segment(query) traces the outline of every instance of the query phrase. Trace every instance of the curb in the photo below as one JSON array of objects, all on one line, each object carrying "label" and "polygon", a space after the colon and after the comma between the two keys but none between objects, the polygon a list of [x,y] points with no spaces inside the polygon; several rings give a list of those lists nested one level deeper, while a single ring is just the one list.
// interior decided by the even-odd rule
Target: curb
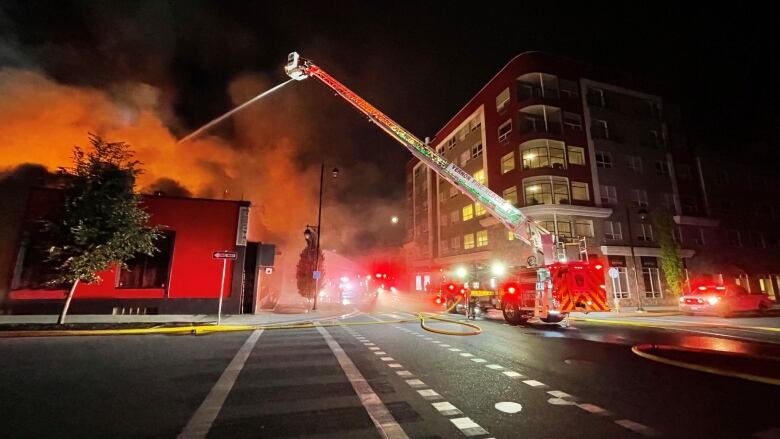
[{"label": "curb", "polygon": [[[667,358],[647,352],[644,349],[664,350],[661,345],[644,344],[634,346],[630,349],[633,353],[643,358],[672,366],[723,376],[742,379],[771,385],[780,386],[780,379],[736,371],[680,361]],[[705,351],[693,349],[687,349],[676,347],[671,347],[671,349],[675,349],[680,351],[706,353],[713,355],[726,355],[715,351]],[[766,358],[740,355],[739,356],[747,359],[766,360]]]},{"label": "curb", "polygon": [[571,320],[578,321],[618,325],[662,328],[687,327],[694,327],[711,326],[724,329],[749,330],[758,330],[774,332],[780,332],[780,328],[751,326],[741,326],[704,322],[650,322],[632,321],[612,319],[599,319],[576,317],[570,317]]}]

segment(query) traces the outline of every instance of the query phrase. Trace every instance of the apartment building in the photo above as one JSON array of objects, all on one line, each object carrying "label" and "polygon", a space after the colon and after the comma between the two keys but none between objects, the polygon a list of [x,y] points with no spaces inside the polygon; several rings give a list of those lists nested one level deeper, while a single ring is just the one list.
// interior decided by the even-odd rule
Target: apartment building
[{"label": "apartment building", "polygon": [[[623,305],[671,303],[677,299],[666,293],[659,259],[661,255],[651,216],[661,209],[674,217],[676,235],[687,267],[694,267],[696,256],[718,242],[718,221],[710,217],[698,159],[686,143],[675,109],[655,89],[624,75],[572,60],[538,52],[519,54],[495,75],[433,138],[429,145],[549,230],[567,247],[567,258],[597,258],[618,270],[618,278],[605,280],[609,293]],[[527,265],[531,252],[481,207],[414,159],[407,165],[407,259],[418,285],[436,281],[459,265],[473,271],[487,268],[496,261],[511,266]]]}]

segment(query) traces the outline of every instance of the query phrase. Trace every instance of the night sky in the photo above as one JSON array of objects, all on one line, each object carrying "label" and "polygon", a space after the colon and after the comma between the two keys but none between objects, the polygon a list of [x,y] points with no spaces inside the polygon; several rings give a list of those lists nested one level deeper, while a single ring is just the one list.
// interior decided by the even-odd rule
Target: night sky
[{"label": "night sky", "polygon": [[[282,68],[288,52],[298,50],[420,137],[431,136],[510,59],[523,51],[540,50],[570,56],[646,78],[681,105],[693,136],[701,145],[720,148],[738,142],[761,140],[778,125],[778,41],[770,13],[748,5],[720,10],[711,3],[700,8],[655,2],[640,6],[635,1],[599,8],[586,1],[577,6],[547,2],[469,2],[427,2],[425,6],[392,2],[321,2],[91,1],[1,1],[0,6],[0,66],[40,70],[60,83],[103,88],[125,81],[148,83],[162,91],[162,120],[180,137],[232,107],[227,87],[236,76],[249,73],[261,75],[269,86],[285,80]],[[403,195],[404,165],[411,155],[317,83],[295,84],[308,100],[299,110],[286,103],[287,119],[314,126],[314,135],[307,136],[295,158],[303,170],[324,158],[345,168],[372,163],[383,175],[382,184],[363,184],[356,180],[340,187],[337,197],[358,206],[365,200],[384,200],[397,206]],[[217,132],[228,139],[240,135],[228,124]]]}]

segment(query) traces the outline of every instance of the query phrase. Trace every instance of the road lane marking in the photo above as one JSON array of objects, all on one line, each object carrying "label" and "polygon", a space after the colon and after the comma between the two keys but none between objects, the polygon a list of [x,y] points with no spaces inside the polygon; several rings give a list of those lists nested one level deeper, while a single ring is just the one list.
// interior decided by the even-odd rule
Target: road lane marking
[{"label": "road lane marking", "polygon": [[648,437],[656,436],[656,432],[651,428],[639,423],[626,419],[621,419],[613,422],[627,429]]},{"label": "road lane marking", "polygon": [[500,370],[504,369],[504,367],[500,365],[494,364],[488,364],[490,365],[486,365],[486,367],[495,370]]},{"label": "road lane marking", "polygon": [[557,398],[572,398],[572,395],[569,394],[561,391],[555,390],[550,390],[552,391],[547,391],[547,393]]},{"label": "road lane marking", "polygon": [[545,386],[545,384],[541,382],[534,380],[524,380],[523,382],[528,385],[532,387],[541,387]]},{"label": "road lane marking", "polygon": [[442,342],[436,340],[432,340],[432,343],[439,344]]},{"label": "road lane marking", "polygon": [[448,344],[447,344],[442,344],[438,345],[441,347],[448,348],[452,346]]},{"label": "road lane marking", "polygon": [[600,415],[608,415],[609,413],[608,411],[598,406],[588,403],[584,403],[580,404],[577,404],[578,407],[590,413]]},{"label": "road lane marking", "polygon": [[442,398],[440,394],[438,394],[435,390],[431,389],[422,389],[424,390],[419,390],[417,391],[421,396],[427,400],[437,399],[441,399]]},{"label": "road lane marking", "polygon": [[561,398],[548,398],[547,402],[552,405],[565,406],[574,405],[577,404],[573,401]]},{"label": "road lane marking", "polygon": [[316,328],[323,337],[330,348],[359,398],[363,406],[369,415],[381,436],[391,439],[408,439],[407,435],[377,395],[351,360],[338,343],[325,328],[318,325]]},{"label": "road lane marking", "polygon": [[179,435],[178,439],[196,439],[205,438],[210,430],[237,378],[252,350],[263,331],[263,329],[253,331],[236,354],[187,424]]},{"label": "road lane marking", "polygon": [[486,363],[487,361],[487,360],[480,358],[471,358],[471,361],[478,363]]},{"label": "road lane marking", "polygon": [[369,347],[369,349],[373,351],[377,351],[381,349],[377,347]]},{"label": "road lane marking", "polygon": [[501,372],[505,375],[512,378],[518,378],[523,377],[523,375],[517,372],[513,371],[503,371],[505,372]]},{"label": "road lane marking", "polygon": [[387,366],[391,368],[402,368],[403,366],[401,364],[397,363],[391,363],[387,365]]},{"label": "road lane marking", "polygon": [[450,351],[456,352],[460,352],[462,350],[458,348],[449,348]]},{"label": "road lane marking", "polygon": [[418,379],[408,379],[410,380],[406,380],[406,383],[412,387],[426,387],[426,384],[420,380]]},{"label": "road lane marking", "polygon": [[518,403],[512,402],[500,402],[493,405],[496,409],[502,412],[512,414],[520,412],[522,409],[522,405]]},{"label": "road lane marking", "polygon": [[461,415],[464,413],[452,404],[448,402],[436,402],[431,404],[441,415],[448,416]]},{"label": "road lane marking", "polygon": [[414,375],[411,372],[407,371],[403,370],[405,371],[396,371],[397,375],[401,376],[402,377],[410,377]]},{"label": "road lane marking", "polygon": [[473,357],[473,354],[469,353],[461,353],[460,356],[467,357],[467,358],[469,357]]},{"label": "road lane marking", "polygon": [[468,417],[459,418],[451,419],[450,420],[463,434],[467,436],[471,436],[484,435],[489,434],[485,429],[480,426]]},{"label": "road lane marking", "polygon": [[387,355],[387,353],[383,351],[374,351],[373,353],[376,355]]},{"label": "road lane marking", "polygon": [[380,357],[380,360],[385,361],[394,361],[393,357]]}]

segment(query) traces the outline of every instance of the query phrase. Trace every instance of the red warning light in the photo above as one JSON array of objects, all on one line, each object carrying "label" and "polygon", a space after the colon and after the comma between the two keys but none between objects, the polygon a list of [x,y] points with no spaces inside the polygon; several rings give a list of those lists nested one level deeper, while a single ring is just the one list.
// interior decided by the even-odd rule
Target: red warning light
[{"label": "red warning light", "polygon": [[593,267],[597,270],[600,270],[604,267],[600,264],[597,264]]},{"label": "red warning light", "polygon": [[516,292],[516,288],[512,286],[508,288],[508,293],[513,294]]},{"label": "red warning light", "polygon": [[448,287],[449,290],[453,291],[455,289],[455,285],[451,284],[449,284]]}]

